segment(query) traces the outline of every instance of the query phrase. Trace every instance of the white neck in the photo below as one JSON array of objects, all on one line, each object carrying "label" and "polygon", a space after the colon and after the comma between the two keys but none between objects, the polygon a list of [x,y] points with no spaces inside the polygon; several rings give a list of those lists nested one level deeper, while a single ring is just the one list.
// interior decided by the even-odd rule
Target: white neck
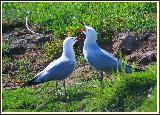
[{"label": "white neck", "polygon": [[70,59],[74,59],[73,58],[75,59],[75,54],[73,48],[73,46],[71,44],[70,46],[68,45],[69,46],[64,45],[63,47],[63,51],[62,56],[64,56]]},{"label": "white neck", "polygon": [[85,41],[84,42],[85,47],[86,46],[93,45],[97,45],[96,41],[97,37],[93,38],[94,37],[90,38],[86,37]]}]

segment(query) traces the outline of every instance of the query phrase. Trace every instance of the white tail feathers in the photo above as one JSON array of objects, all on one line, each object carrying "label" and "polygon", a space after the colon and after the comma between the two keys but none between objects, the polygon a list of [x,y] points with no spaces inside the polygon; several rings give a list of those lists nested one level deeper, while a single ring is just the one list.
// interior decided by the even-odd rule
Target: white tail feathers
[{"label": "white tail feathers", "polygon": [[31,30],[28,26],[28,17],[26,17],[26,24],[27,30],[34,34],[35,32]]}]

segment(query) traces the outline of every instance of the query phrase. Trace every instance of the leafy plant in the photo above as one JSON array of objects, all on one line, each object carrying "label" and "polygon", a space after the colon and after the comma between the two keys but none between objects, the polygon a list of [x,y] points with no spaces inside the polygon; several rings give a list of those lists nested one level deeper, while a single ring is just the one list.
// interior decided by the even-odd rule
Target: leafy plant
[{"label": "leafy plant", "polygon": [[61,51],[62,47],[62,41],[60,39],[56,39],[51,43],[47,42],[44,44],[44,48],[43,51],[44,51],[46,55],[46,59],[49,60],[50,60],[54,57],[57,57],[55,58],[60,57],[58,56],[62,54],[59,54],[63,51]]}]

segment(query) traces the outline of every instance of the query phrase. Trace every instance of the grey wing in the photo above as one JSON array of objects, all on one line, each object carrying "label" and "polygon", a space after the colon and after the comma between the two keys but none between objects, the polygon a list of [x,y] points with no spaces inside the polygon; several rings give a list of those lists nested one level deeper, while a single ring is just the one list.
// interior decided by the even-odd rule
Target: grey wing
[{"label": "grey wing", "polygon": [[37,76],[36,77],[37,82],[42,82],[54,80],[60,80],[64,79],[70,75],[73,71],[75,66],[75,63],[72,61],[64,61],[60,63],[59,63],[51,68],[47,70],[43,71]]},{"label": "grey wing", "polygon": [[117,58],[113,57],[112,55],[108,53],[103,50],[98,50],[96,51],[92,51],[90,54],[89,52],[87,58],[90,65],[101,71],[105,71],[108,72],[117,70],[117,67],[119,67],[119,63],[120,64]]},{"label": "grey wing", "polygon": [[112,55],[112,54],[105,51],[106,50],[101,49],[100,53],[101,52],[105,54],[105,55],[110,57],[115,60],[118,61],[118,59]]}]

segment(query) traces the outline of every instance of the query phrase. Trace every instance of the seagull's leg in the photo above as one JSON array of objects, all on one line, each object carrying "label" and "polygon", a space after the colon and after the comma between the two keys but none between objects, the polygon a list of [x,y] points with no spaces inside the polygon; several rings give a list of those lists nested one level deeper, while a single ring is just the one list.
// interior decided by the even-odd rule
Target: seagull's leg
[{"label": "seagull's leg", "polygon": [[65,81],[64,79],[63,85],[65,92],[65,97],[67,97],[66,92]]},{"label": "seagull's leg", "polygon": [[56,80],[56,94],[58,98],[58,84]]},{"label": "seagull's leg", "polygon": [[101,87],[103,90],[103,72],[100,72],[100,79]]}]

